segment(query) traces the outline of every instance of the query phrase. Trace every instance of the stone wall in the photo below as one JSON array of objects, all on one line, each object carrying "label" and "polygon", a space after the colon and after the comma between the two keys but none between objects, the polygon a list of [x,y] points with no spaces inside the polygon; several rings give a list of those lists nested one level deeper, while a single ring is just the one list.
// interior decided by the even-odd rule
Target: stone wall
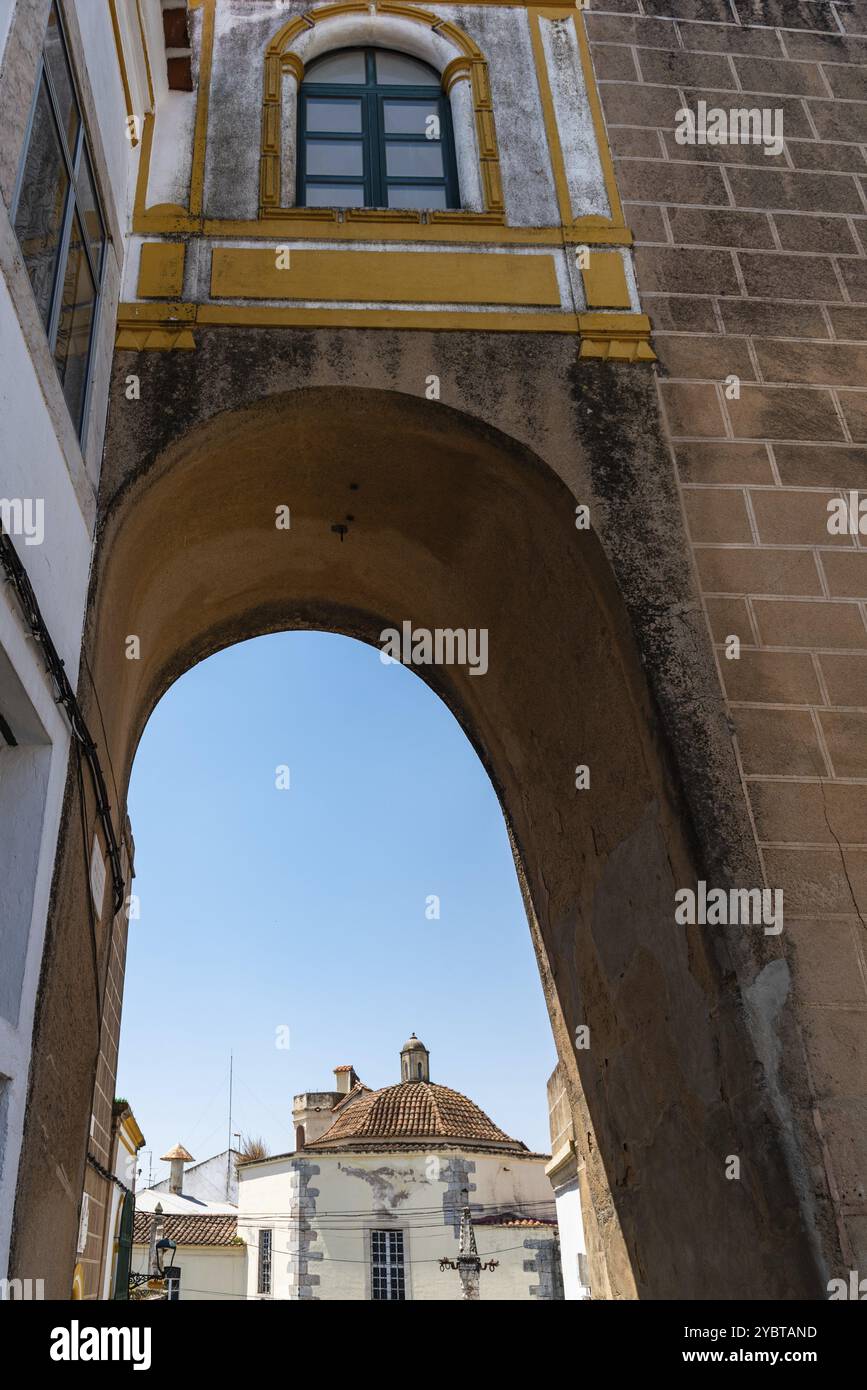
[{"label": "stone wall", "polygon": [[[867,543],[862,535],[828,533],[828,502],[867,485],[867,158],[867,5],[774,0],[597,0],[586,19],[627,220],[636,234],[639,289],[654,326],[660,366],[659,393],[703,600],[736,740],[742,777],[768,884],[785,889],[786,923],[783,938],[825,1170],[813,1172],[817,1193],[826,1183],[836,1207],[843,1257],[853,1269],[867,1265],[867,956],[867,608]],[[781,109],[785,147],[772,156],[760,145],[687,145],[675,141],[676,112],[704,100],[709,107]],[[725,644],[732,634],[740,639],[740,658],[728,659]]]}]

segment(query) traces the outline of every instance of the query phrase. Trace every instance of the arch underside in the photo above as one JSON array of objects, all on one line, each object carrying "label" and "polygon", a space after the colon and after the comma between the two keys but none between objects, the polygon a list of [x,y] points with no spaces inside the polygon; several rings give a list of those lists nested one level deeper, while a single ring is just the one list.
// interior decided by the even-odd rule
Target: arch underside
[{"label": "arch underside", "polygon": [[[815,1294],[816,1270],[776,1124],[746,1028],[733,972],[703,929],[673,926],[674,893],[700,876],[696,831],[666,747],[670,733],[649,690],[627,609],[598,534],[575,529],[575,493],[529,445],[474,414],[397,389],[359,389],[338,384],[353,373],[336,346],[320,372],[281,372],[272,361],[267,391],[250,354],[226,355],[216,335],[198,351],[195,373],[171,400],[160,391],[160,354],[136,359],[145,375],[134,442],[115,408],[103,482],[101,527],[86,642],[121,800],[141,730],[161,693],[190,665],[223,646],[257,634],[292,627],[328,628],[375,643],[386,626],[488,629],[489,667],[483,676],[459,667],[417,669],[457,715],[493,780],[509,829],[584,1168],[585,1215],[594,1291],[614,1297],[789,1297]],[[62,858],[55,898],[52,969],[72,974],[84,927],[85,880],[79,852]],[[80,1001],[73,987],[41,1019],[40,1055],[65,1056],[63,1082],[72,1095],[87,1089],[87,1048],[60,1044]],[[44,1192],[25,1192],[19,1222],[39,1247],[37,1207],[53,1186],[46,1176]],[[39,1063],[33,1091],[47,1098],[60,1086],[47,1064]],[[574,427],[566,430],[564,454],[580,459],[591,448]],[[743,1157],[743,1180],[727,1182],[724,1163],[732,1153]],[[540,440],[547,434],[526,399],[525,429]],[[591,790],[575,790],[576,764],[590,766]],[[141,660],[126,660],[128,635],[140,637]],[[279,505],[291,508],[290,530],[274,525]],[[573,1046],[578,1025],[589,1026],[590,1047]],[[477,992],[496,991],[496,960]],[[306,375],[312,384],[287,390]]]}]

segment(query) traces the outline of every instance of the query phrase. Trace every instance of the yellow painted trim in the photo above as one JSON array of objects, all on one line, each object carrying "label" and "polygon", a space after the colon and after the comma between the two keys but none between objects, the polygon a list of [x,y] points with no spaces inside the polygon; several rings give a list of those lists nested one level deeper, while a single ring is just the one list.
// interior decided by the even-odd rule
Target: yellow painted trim
[{"label": "yellow painted trim", "polygon": [[147,40],[141,8],[140,0],[135,0],[141,42],[146,72],[150,109],[154,108],[155,96],[152,77]]},{"label": "yellow painted trim", "polygon": [[173,302],[140,304],[130,301],[120,304],[116,348],[132,350],[193,349],[195,327],[344,328],[463,332],[471,331],[580,334],[579,357],[650,363],[656,359],[650,343],[651,322],[646,315],[606,313],[517,313],[505,311],[447,311],[367,310],[264,305],[190,304]]},{"label": "yellow painted trim", "polygon": [[276,249],[215,247],[212,254],[211,295],[215,298],[289,300],[300,302],[326,300],[389,303],[412,303],[560,307],[561,299],[553,256],[543,253],[512,258],[501,253],[328,250],[291,250],[288,268],[278,268]]},{"label": "yellow painted trim", "polygon": [[333,209],[277,209],[264,220],[192,219],[185,208],[161,203],[135,219],[134,231],[147,235],[182,234],[274,241],[291,233],[291,237],[356,241],[479,242],[496,245],[548,245],[579,244],[632,245],[632,235],[627,228],[613,228],[601,218],[585,218],[564,229],[558,227],[511,227],[504,224],[501,215],[450,211],[430,213],[428,221],[394,219],[395,210],[347,209],[341,222]]},{"label": "yellow painted trim", "polygon": [[617,251],[592,251],[587,258],[589,264],[581,271],[587,305],[589,309],[630,309],[631,300],[621,256]]},{"label": "yellow painted trim", "polygon": [[120,71],[128,122],[128,136],[133,147],[138,145],[139,141],[135,131],[135,114],[132,104],[131,93],[123,47],[116,4],[116,0],[108,0],[116,53]]},{"label": "yellow painted trim", "polygon": [[583,13],[573,11],[572,16],[576,29],[584,79],[600,157],[608,200],[614,224],[621,227],[625,225],[623,208],[618,189],[614,164],[608,140],[606,127],[593,66]]},{"label": "yellow painted trim", "polygon": [[579,317],[572,312],[519,313],[505,311],[367,310],[340,308],[311,308],[291,306],[210,304],[198,306],[186,328],[176,320],[177,311],[182,308],[196,309],[192,306],[141,304],[133,302],[120,304],[116,345],[118,349],[143,350],[195,347],[193,327],[344,328],[435,331],[540,332],[577,335]]},{"label": "yellow painted trim", "polygon": [[563,226],[569,226],[573,220],[571,204],[564,159],[542,38],[539,15],[531,12],[528,16],[533,54],[551,165],[554,179],[560,217]]},{"label": "yellow painted trim", "polygon": [[642,314],[621,314],[587,313],[578,315],[579,330],[581,335],[579,356],[614,360],[651,362],[657,360],[650,341],[651,327],[649,318]]},{"label": "yellow painted trim", "polygon": [[149,215],[146,209],[147,192],[155,119],[154,112],[145,114],[133,210],[133,230],[139,230]]},{"label": "yellow painted trim", "polygon": [[206,157],[207,135],[215,24],[215,12],[216,0],[204,0],[198,86],[196,108],[190,188],[189,209],[191,215],[197,217],[202,214]]},{"label": "yellow painted trim", "polygon": [[186,246],[181,243],[152,242],[141,245],[138,284],[138,295],[143,298],[152,297],[156,298],[177,297],[182,293]]}]

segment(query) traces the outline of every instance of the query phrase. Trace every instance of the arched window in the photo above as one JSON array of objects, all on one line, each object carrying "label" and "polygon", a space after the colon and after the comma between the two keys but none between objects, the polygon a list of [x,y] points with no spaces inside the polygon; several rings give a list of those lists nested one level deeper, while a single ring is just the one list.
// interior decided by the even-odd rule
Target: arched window
[{"label": "arched window", "polygon": [[444,209],[460,207],[450,109],[438,73],[423,62],[402,53],[374,48],[353,48],[331,52],[309,64],[299,91],[299,147],[297,200],[299,206],[366,207],[409,209]]}]

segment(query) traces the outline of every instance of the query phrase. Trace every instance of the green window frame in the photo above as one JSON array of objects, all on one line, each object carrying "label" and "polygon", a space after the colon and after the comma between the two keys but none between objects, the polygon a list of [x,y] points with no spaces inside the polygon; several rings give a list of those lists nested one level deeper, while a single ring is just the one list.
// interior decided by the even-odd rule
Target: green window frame
[{"label": "green window frame", "polygon": [[94,337],[98,320],[107,236],[80,100],[60,13],[52,0],[13,203],[12,221],[64,394],[78,437],[83,440],[91,381]]},{"label": "green window frame", "polygon": [[435,209],[460,209],[460,202],[450,105],[437,71],[416,59],[410,60],[416,68],[423,68],[432,75],[429,83],[378,80],[377,58],[405,60],[406,55],[376,48],[332,50],[316,62],[341,56],[363,58],[364,81],[316,81],[315,64],[300,85],[298,96],[298,144],[296,200],[298,206]]}]

